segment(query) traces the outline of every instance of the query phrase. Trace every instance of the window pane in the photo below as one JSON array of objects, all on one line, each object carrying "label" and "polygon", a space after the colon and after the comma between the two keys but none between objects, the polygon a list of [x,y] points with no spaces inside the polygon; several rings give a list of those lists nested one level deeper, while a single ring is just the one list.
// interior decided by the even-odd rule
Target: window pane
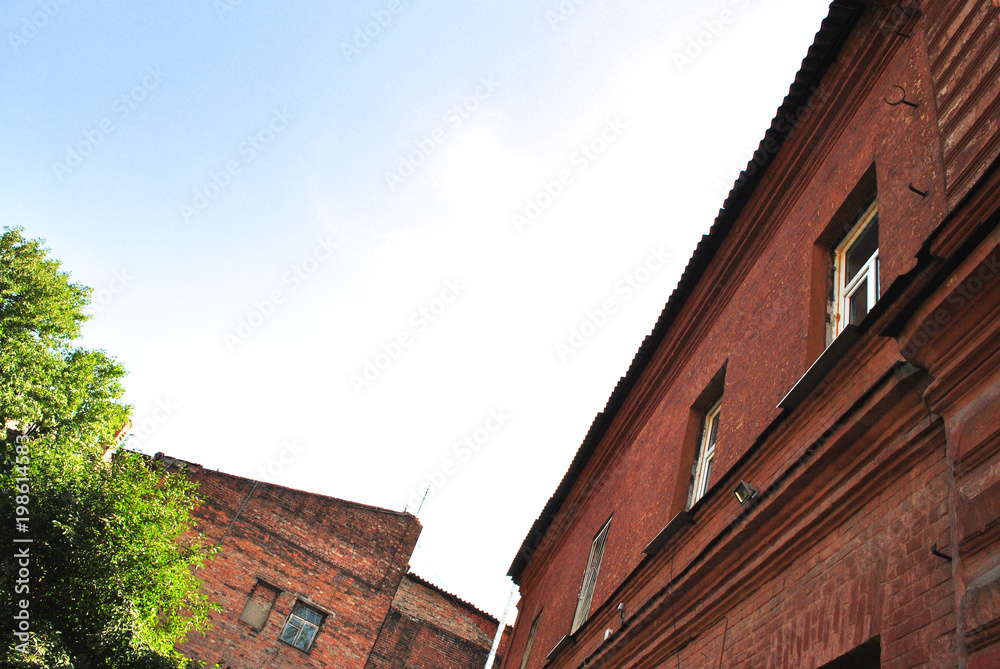
[{"label": "window pane", "polygon": [[709,439],[706,445],[706,450],[714,450],[715,445],[716,443],[717,435],[721,419],[721,411],[713,418],[710,430]]},{"label": "window pane", "polygon": [[847,250],[845,255],[846,265],[846,283],[850,282],[878,249],[878,222],[877,214],[875,218],[858,238]]},{"label": "window pane", "polygon": [[280,636],[281,640],[291,644],[294,642],[299,631],[299,624],[293,616],[287,622]]},{"label": "window pane", "polygon": [[318,625],[322,622],[322,615],[318,612],[300,604],[295,606],[294,614],[303,619]]},{"label": "window pane", "polygon": [[713,457],[707,460],[705,467],[705,471],[702,483],[702,494],[708,489],[709,485],[711,470],[713,462]]},{"label": "window pane", "polygon": [[571,635],[588,619],[593,594],[597,579],[611,521],[609,520],[602,529],[592,543],[586,571],[579,595],[577,607],[571,629]]},{"label": "window pane", "polygon": [[856,324],[860,323],[868,312],[868,280],[866,279],[860,283],[855,291],[849,298],[849,308],[850,318],[849,323]]},{"label": "window pane", "polygon": [[309,625],[306,625],[303,629],[295,645],[302,650],[308,650],[311,645],[316,632],[316,628]]},{"label": "window pane", "polygon": [[527,665],[536,636],[541,618],[540,612],[535,619],[530,630],[528,639],[522,656],[522,660],[520,665],[520,669],[524,669]]}]

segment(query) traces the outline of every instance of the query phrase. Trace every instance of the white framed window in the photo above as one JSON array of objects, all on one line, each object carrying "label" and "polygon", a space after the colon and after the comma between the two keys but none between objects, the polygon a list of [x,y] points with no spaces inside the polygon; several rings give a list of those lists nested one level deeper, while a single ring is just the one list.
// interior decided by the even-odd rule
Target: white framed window
[{"label": "white framed window", "polygon": [[522,656],[522,660],[520,665],[520,669],[526,669],[532,648],[536,637],[542,614],[540,612],[535,618],[530,629],[528,639]]},{"label": "white framed window", "polygon": [[307,606],[297,601],[287,619],[280,635],[281,640],[303,651],[309,651],[323,621],[323,614],[318,611]]},{"label": "white framed window", "polygon": [[861,322],[880,297],[879,274],[879,227],[877,202],[873,201],[835,250],[835,284],[836,288],[835,307],[835,335],[839,335],[849,324],[855,325]]},{"label": "white framed window", "polygon": [[589,616],[592,599],[603,555],[611,520],[609,519],[593,541],[578,600],[578,604],[571,629],[571,634],[576,632]]},{"label": "white framed window", "polygon": [[690,506],[699,500],[707,491],[710,485],[712,468],[721,418],[721,410],[722,402],[721,397],[706,413],[702,425],[698,457],[695,468]]}]

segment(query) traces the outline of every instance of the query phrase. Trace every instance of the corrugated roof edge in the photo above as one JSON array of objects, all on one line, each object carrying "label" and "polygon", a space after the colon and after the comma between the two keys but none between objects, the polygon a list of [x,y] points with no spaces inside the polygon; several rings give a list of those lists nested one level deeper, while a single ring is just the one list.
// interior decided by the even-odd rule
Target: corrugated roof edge
[{"label": "corrugated roof edge", "polygon": [[[626,372],[612,392],[604,410],[597,415],[561,482],[532,526],[513,561],[507,574],[519,585],[521,575],[579,475],[659,345],[677,314],[717,251],[720,245],[773,161],[769,158],[762,167],[757,168],[752,157],[732,188],[708,233],[702,237],[650,334],[645,337]],[[763,147],[778,142],[778,153],[787,131],[779,128],[810,98],[814,88],[828,68],[859,17],[866,3],[861,0],[834,0],[786,95],[754,155],[770,153]]]},{"label": "corrugated roof edge", "polygon": [[469,602],[452,593],[451,593],[421,577],[414,572],[410,571],[403,575],[408,578],[438,593],[457,604],[468,610],[480,615],[486,619],[499,625],[498,619]]}]

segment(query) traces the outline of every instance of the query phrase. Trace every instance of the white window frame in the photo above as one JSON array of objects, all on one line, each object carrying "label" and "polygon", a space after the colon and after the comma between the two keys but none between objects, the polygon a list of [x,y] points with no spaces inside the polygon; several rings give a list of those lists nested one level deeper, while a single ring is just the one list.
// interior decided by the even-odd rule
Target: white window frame
[{"label": "white window frame", "polygon": [[522,660],[520,665],[520,669],[526,669],[530,655],[537,633],[540,623],[542,614],[541,612],[536,615],[529,632],[529,636],[522,656]]},{"label": "white window frame", "polygon": [[[283,642],[305,652],[309,652],[315,641],[325,616],[322,612],[300,601],[297,601],[285,622],[282,629],[279,639]],[[315,623],[300,616],[295,613],[299,608],[306,609],[316,614],[320,617],[320,623]],[[302,647],[299,643],[303,635],[307,630],[311,630],[312,634],[306,646]],[[286,631],[290,628],[297,630],[294,639],[289,642],[285,637]]]},{"label": "white window frame", "polygon": [[575,633],[588,618],[595,588],[604,552],[611,520],[609,519],[592,542],[589,558],[578,598],[578,603],[570,633]]},{"label": "white window frame", "polygon": [[867,292],[867,310],[870,311],[880,297],[879,272],[879,250],[877,246],[872,255],[865,263],[852,280],[847,280],[847,253],[873,222],[877,219],[878,213],[877,201],[873,201],[835,251],[836,292],[835,303],[835,336],[844,331],[850,320],[850,300],[857,293],[861,286],[865,285]]},{"label": "white window frame", "polygon": [[702,426],[698,458],[696,465],[693,483],[691,503],[689,507],[698,501],[708,490],[710,483],[711,466],[714,461],[714,456],[716,448],[721,414],[722,401],[721,397],[706,413],[702,422]]}]

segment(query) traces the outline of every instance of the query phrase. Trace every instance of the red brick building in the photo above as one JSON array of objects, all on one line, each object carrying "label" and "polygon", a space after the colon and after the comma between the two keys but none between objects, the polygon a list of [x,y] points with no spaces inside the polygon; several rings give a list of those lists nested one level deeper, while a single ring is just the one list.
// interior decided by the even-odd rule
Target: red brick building
[{"label": "red brick building", "polygon": [[504,669],[628,667],[1000,667],[1000,120],[1000,13],[990,0],[913,0],[893,4],[836,0],[752,161],[738,180],[647,338],[517,553],[509,573],[521,587],[518,618]]},{"label": "red brick building", "polygon": [[[354,669],[484,669],[498,625],[497,620],[408,572],[408,562],[422,528],[414,515],[373,507],[205,469],[195,464],[157,455],[169,470],[183,469],[188,479],[197,482],[204,504],[196,511],[197,530],[219,550],[198,574],[211,597],[222,606],[211,618],[212,626],[206,634],[193,633],[177,650],[189,658],[234,669],[321,668]],[[497,652],[496,667],[503,661],[504,642]]]},{"label": "red brick building", "polygon": [[[456,597],[439,589],[412,573],[407,573],[402,579],[389,613],[367,664],[368,669],[431,669],[468,666],[485,667],[488,653],[496,633],[497,621]],[[509,642],[511,629],[508,625],[500,641],[494,666],[499,668]]]}]

